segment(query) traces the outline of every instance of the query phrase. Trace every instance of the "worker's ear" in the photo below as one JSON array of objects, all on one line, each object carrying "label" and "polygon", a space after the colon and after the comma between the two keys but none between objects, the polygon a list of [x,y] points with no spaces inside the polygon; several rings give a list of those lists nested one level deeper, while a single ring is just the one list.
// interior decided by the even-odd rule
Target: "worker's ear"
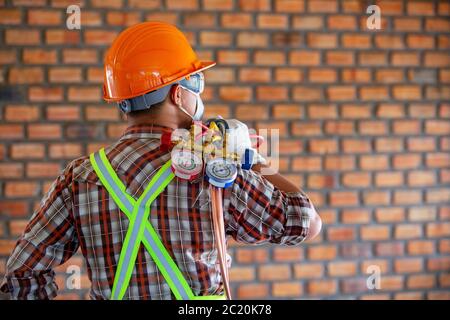
[{"label": "worker's ear", "polygon": [[179,106],[182,104],[181,93],[181,87],[177,84],[176,84],[172,86],[170,90],[170,98],[173,104]]}]

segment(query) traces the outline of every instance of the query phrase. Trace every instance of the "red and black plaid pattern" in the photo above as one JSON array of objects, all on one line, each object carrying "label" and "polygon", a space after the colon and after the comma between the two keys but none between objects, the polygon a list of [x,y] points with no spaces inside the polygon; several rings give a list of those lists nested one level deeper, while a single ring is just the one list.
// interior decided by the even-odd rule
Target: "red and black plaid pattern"
[{"label": "red and black plaid pattern", "polygon": [[[126,216],[121,212],[96,175],[87,157],[82,157],[71,162],[55,181],[31,219],[7,263],[7,273],[0,290],[9,292],[14,299],[43,299],[56,297],[57,291],[52,268],[65,262],[80,248],[86,261],[89,278],[92,282],[90,294],[91,299],[109,299],[120,253],[129,222]],[[174,179],[152,204],[149,219],[187,280],[195,295],[222,294],[223,289],[217,259],[208,186],[202,179],[192,182]],[[223,193],[226,233],[237,241],[249,244],[273,243],[289,245],[296,245],[303,241],[309,230],[310,216],[314,207],[304,193],[283,193],[256,172],[239,169],[235,183]],[[139,197],[155,173],[170,157],[170,153],[160,150],[160,135],[165,128],[145,125],[136,125],[128,128],[118,142],[104,149],[114,169],[127,188],[127,192],[135,198]],[[145,248],[141,245],[131,279],[124,299],[173,299],[169,287]]]}]

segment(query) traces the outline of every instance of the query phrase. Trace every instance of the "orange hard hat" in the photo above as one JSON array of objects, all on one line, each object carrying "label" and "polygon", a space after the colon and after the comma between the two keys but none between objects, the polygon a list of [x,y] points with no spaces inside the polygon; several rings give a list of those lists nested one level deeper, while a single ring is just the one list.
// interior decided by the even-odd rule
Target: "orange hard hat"
[{"label": "orange hard hat", "polygon": [[104,64],[104,83],[103,92],[105,101],[119,101],[142,95],[182,79],[190,75],[214,66],[216,62],[208,61],[200,61],[197,57],[183,33],[174,26],[164,22],[143,22],[128,28],[119,34],[106,54]]}]

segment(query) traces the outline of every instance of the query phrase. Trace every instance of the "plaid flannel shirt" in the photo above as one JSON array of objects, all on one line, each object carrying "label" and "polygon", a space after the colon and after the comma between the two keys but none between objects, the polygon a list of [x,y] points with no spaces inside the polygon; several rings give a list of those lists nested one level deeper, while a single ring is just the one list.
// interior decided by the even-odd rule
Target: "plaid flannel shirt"
[{"label": "plaid flannel shirt", "polygon": [[[55,282],[53,268],[65,262],[80,248],[86,262],[88,274],[91,283],[90,298],[109,300],[122,245],[129,223],[99,180],[86,156],[71,162],[54,182],[19,239],[7,263],[7,272],[1,288],[4,293],[9,292],[12,299],[49,299],[56,296],[58,288]],[[152,204],[149,219],[182,272],[195,295],[222,294],[223,290],[215,245],[208,186],[203,180],[188,182],[175,178]],[[223,193],[224,214],[226,233],[237,241],[250,244],[274,243],[288,245],[296,245],[302,242],[308,233],[311,213],[314,209],[308,197],[302,192],[288,194],[279,190],[258,173],[239,169],[237,178],[232,186]],[[127,187],[127,192],[137,199],[159,168],[170,159],[170,152],[160,150],[160,138],[163,128],[146,125],[136,125],[128,128],[116,143],[105,148],[106,155],[119,177]],[[174,299],[171,290],[149,254],[141,244],[129,285],[124,299]]]}]

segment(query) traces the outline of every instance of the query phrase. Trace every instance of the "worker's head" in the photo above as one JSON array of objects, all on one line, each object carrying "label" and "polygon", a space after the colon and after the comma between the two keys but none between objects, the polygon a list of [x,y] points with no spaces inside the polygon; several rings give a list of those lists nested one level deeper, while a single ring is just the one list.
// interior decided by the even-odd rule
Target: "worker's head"
[{"label": "worker's head", "polygon": [[152,120],[162,116],[171,119],[173,123],[178,123],[181,128],[190,124],[193,119],[200,119],[203,112],[203,104],[200,98],[204,85],[202,70],[212,67],[216,63],[205,61],[199,61],[184,35],[175,26],[161,22],[145,22],[133,26],[123,31],[115,40],[105,56],[104,95],[104,100],[117,102],[122,111],[126,113],[129,119]]}]

